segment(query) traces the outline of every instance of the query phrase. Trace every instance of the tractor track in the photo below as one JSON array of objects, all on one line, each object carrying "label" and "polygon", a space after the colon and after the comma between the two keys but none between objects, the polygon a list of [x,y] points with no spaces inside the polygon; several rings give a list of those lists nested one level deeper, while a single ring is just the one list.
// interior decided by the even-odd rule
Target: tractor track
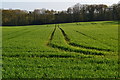
[{"label": "tractor track", "polygon": [[22,33],[11,37],[6,40],[9,40],[15,38],[22,35],[27,33],[32,31],[26,31]]},{"label": "tractor track", "polygon": [[[108,46],[112,46],[112,45],[105,43],[97,39],[85,34],[79,31],[74,31],[85,36],[97,41]],[[113,47],[115,47],[114,45]],[[110,51],[109,49],[108,51]],[[106,50],[107,50],[107,49],[106,48]]]},{"label": "tractor track", "polygon": [[70,45],[76,47],[84,48],[87,49],[91,49],[99,51],[110,51],[112,50],[106,49],[102,49],[93,47],[89,47],[81,45],[75,43],[71,43],[70,40],[64,30],[58,26],[58,27],[61,31],[65,39],[69,46]]},{"label": "tractor track", "polygon": [[47,44],[47,46],[50,46],[51,44],[52,39],[53,41],[53,37],[56,30],[56,25],[51,35],[50,34],[50,38]]},{"label": "tractor track", "polygon": [[24,29],[24,32],[17,34],[14,36],[8,38],[5,40],[9,40],[23,35],[24,34],[31,32],[38,29],[36,29],[35,27],[35,29],[31,31],[32,30]]},{"label": "tractor track", "polygon": [[27,53],[36,52],[59,52],[57,51],[38,51],[40,50],[36,51],[30,51],[32,50],[23,51],[19,51],[21,50],[17,51],[4,51],[3,49],[3,52],[9,52],[7,53],[18,52],[29,52]]},{"label": "tractor track", "polygon": [[20,57],[18,58],[22,57],[22,58],[24,57],[35,58],[33,57],[37,58],[35,57],[41,58],[45,58],[43,57],[48,58],[74,58],[74,56],[68,55],[62,55],[52,54],[46,55],[42,54],[44,55],[35,54],[23,55],[15,54],[17,55],[4,55],[2,56],[9,58],[7,57],[11,58],[15,57],[16,58]]},{"label": "tractor track", "polygon": [[13,32],[9,33],[5,35],[4,36],[4,37],[10,35],[8,36],[15,34],[15,33],[27,30],[27,28],[24,29],[18,30],[17,30]]},{"label": "tractor track", "polygon": [[55,33],[56,29],[56,27],[55,27],[50,37],[50,43],[53,39],[53,37]]},{"label": "tractor track", "polygon": [[[96,52],[86,51],[78,49],[73,49],[62,46],[57,45],[50,42],[52,41],[56,30],[56,25],[53,31],[47,44],[47,46],[54,48],[56,48],[63,51],[71,52],[82,53],[88,55],[104,55],[104,54],[100,52]],[[62,31],[62,27],[61,29],[58,25],[58,27],[61,31],[65,39],[65,41],[69,42],[70,40],[67,36],[67,35],[64,31],[63,29]],[[68,45],[69,45],[69,44],[68,43]],[[70,44],[70,46],[71,46],[71,45]]]},{"label": "tractor track", "polygon": [[94,52],[86,51],[75,49],[68,48],[66,47],[60,46],[50,43],[50,45],[49,43],[50,47],[59,49],[60,50],[70,52],[82,53],[88,55],[105,55],[103,53],[99,52]]}]

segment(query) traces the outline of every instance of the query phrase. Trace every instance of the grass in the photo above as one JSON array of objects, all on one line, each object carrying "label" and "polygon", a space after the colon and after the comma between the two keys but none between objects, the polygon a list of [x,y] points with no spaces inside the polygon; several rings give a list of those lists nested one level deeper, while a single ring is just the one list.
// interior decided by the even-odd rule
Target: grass
[{"label": "grass", "polygon": [[79,24],[73,23],[56,24],[56,25],[52,24],[48,25],[44,25],[22,26],[12,27],[7,26],[2,28],[3,30],[3,50],[2,57],[3,61],[2,76],[4,78],[117,78],[119,77],[118,72],[118,27],[117,22],[113,21],[101,21],[99,22],[79,22]]}]

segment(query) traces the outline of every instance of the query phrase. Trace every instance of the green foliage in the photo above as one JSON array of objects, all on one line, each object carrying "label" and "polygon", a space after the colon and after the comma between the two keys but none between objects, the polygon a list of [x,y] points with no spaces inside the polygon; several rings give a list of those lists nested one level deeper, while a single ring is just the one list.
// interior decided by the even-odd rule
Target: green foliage
[{"label": "green foliage", "polygon": [[17,10],[19,9],[15,10],[9,9],[10,10],[1,9],[2,13],[2,25],[5,26],[15,26],[32,25],[49,24],[65,23],[72,22],[76,22],[76,23],[78,26],[77,22],[84,21],[103,21],[110,20],[108,21],[116,20],[120,20],[120,6],[119,8],[120,3],[109,6],[102,4],[96,4],[98,5],[92,4],[93,5],[81,4],[78,3],[73,6],[68,8],[67,10],[63,11],[58,11],[42,9],[36,9],[33,11]]},{"label": "green foliage", "polygon": [[10,27],[6,26],[2,28],[3,30],[3,52],[2,56],[3,61],[2,76],[4,78],[118,78],[118,54],[117,50],[118,46],[117,47],[118,41],[118,34],[117,30],[118,30],[117,22],[111,21],[103,21],[99,22],[81,22],[76,25],[76,23],[56,24],[57,25],[50,24],[52,25],[42,25],[22,26]]}]

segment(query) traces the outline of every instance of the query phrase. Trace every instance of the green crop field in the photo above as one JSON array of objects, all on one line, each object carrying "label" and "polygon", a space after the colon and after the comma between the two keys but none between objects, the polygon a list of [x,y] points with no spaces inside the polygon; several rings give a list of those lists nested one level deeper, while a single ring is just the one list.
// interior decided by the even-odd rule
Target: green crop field
[{"label": "green crop field", "polygon": [[3,26],[2,29],[3,33],[2,48],[3,48],[2,57],[3,66],[2,71],[2,77],[5,78],[117,78],[119,77],[118,72],[118,22],[116,21],[100,21],[98,22],[83,22],[71,23],[55,24],[43,25],[21,26]]}]

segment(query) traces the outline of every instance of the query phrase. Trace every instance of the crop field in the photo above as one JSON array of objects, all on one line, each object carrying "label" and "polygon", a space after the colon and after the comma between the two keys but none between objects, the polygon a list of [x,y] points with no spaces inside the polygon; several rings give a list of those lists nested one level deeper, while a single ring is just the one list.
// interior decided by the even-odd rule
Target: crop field
[{"label": "crop field", "polygon": [[71,23],[55,24],[43,25],[21,26],[3,26],[2,29],[3,34],[2,41],[2,49],[3,47],[2,56],[3,67],[2,70],[2,77],[5,78],[117,78],[119,77],[118,72],[118,22],[116,21],[100,21],[96,22],[83,22]]}]

